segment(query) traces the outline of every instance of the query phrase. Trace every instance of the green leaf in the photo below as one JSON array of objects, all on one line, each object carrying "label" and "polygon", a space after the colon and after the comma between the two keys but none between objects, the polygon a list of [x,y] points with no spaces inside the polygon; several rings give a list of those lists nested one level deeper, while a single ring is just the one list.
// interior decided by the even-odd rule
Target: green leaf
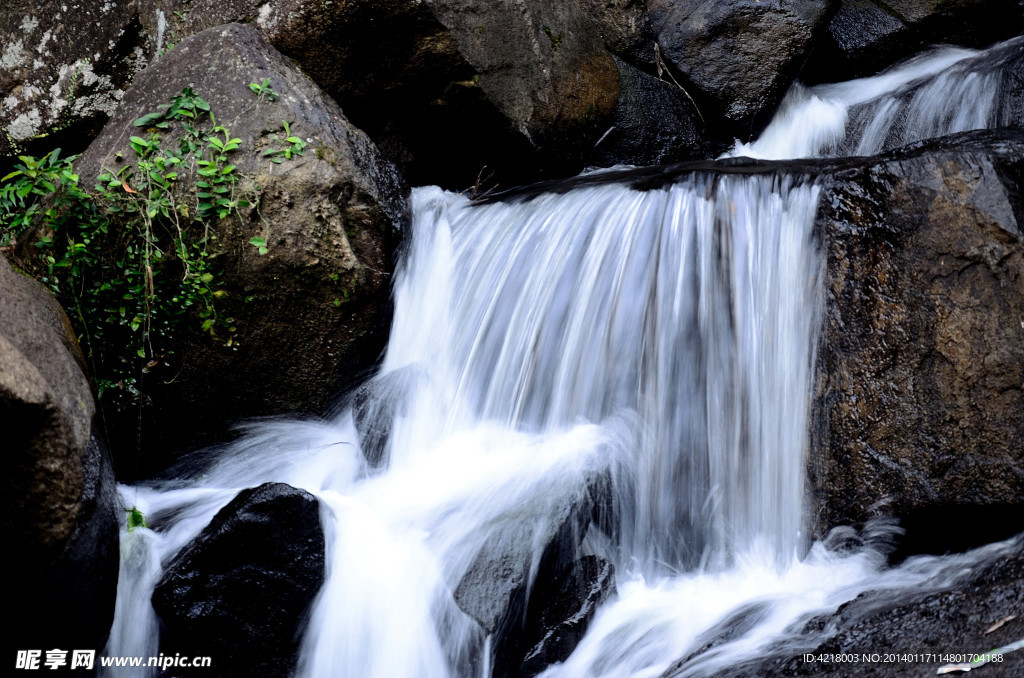
[{"label": "green leaf", "polygon": [[158,121],[162,120],[165,114],[164,112],[154,112],[145,115],[135,120],[133,124],[138,127],[147,127]]},{"label": "green leaf", "polygon": [[266,247],[267,243],[265,239],[260,237],[254,237],[250,239],[249,244],[258,247]]}]

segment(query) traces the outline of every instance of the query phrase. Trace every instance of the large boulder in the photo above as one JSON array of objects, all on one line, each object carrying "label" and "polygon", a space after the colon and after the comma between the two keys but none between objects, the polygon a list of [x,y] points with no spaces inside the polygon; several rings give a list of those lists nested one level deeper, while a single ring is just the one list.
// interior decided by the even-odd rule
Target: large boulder
[{"label": "large boulder", "polygon": [[[254,206],[215,223],[225,293],[219,313],[235,319],[237,333],[231,347],[215,341],[199,330],[199,322],[176,352],[184,361],[166,361],[148,381],[143,421],[144,462],[160,462],[158,451],[207,442],[223,432],[227,425],[242,418],[291,411],[323,411],[340,388],[370,366],[383,351],[389,323],[389,289],[393,255],[405,211],[403,182],[366,135],[349,124],[338,105],[249,26],[235,24],[207,30],[184,40],[138,77],[112,118],[78,163],[84,186],[106,168],[118,171],[132,154],[128,138],[142,131],[132,123],[189,87],[208,101],[217,121],[242,143],[231,155],[242,193],[255,194]],[[307,144],[304,154],[275,165],[262,153],[285,145],[282,120]],[[257,96],[248,86],[268,79],[279,97]],[[254,237],[266,240],[264,252],[248,243]]]},{"label": "large boulder", "polygon": [[9,562],[7,604],[18,611],[18,621],[4,635],[4,648],[23,649],[65,647],[101,649],[104,644],[112,621],[119,558],[118,541],[119,505],[111,467],[100,438],[93,431],[95,404],[80,351],[65,314],[50,293],[40,284],[17,272],[0,255],[0,399],[0,426],[4,439],[2,534],[10,553],[18,555]]},{"label": "large boulder", "polygon": [[[970,534],[980,540],[1024,529],[1024,297],[1024,235],[1019,224],[1024,211],[1018,192],[1024,170],[1024,134],[1018,131],[967,133],[866,160],[832,173],[826,180],[818,219],[827,263],[827,299],[819,349],[810,480],[822,529],[859,522],[880,511],[911,521],[920,550],[942,549]],[[998,526],[1002,534],[978,526]]]},{"label": "large boulder", "polygon": [[71,152],[83,150],[87,140],[96,135],[117,105],[134,75],[145,66],[151,56],[147,38],[136,19],[133,0],[109,0],[105,2],[70,3],[65,0],[13,0],[0,8],[0,157],[24,153],[41,155],[58,145]]},{"label": "large boulder", "polygon": [[[308,620],[309,609],[325,578],[325,543],[321,524],[318,500],[307,492],[279,483],[269,483],[240,492],[169,564],[154,591],[152,601],[163,626],[160,650],[166,655],[210,656],[215,663],[212,668],[218,676],[248,676],[269,678],[289,675],[296,665],[299,640]],[[202,675],[211,671],[204,667],[191,672],[175,667],[167,675]]]},{"label": "large boulder", "polygon": [[950,44],[974,47],[981,47],[1019,34],[1024,27],[1024,14],[1018,5],[997,0],[843,0],[819,43],[805,76],[810,82],[837,82],[873,74],[933,44]]},{"label": "large boulder", "polygon": [[751,138],[768,120],[806,58],[818,34],[825,26],[834,7],[835,2],[765,0],[755,3],[744,0],[713,1],[707,0],[651,0],[649,6],[654,30],[661,53],[667,64],[679,73],[684,87],[692,85],[691,95],[697,100],[705,116],[721,117],[728,132],[743,139]]},{"label": "large boulder", "polygon": [[598,31],[605,45],[611,53],[629,62],[651,65],[655,65],[654,42],[654,35],[647,7],[647,0],[578,0],[584,12],[596,22]]}]

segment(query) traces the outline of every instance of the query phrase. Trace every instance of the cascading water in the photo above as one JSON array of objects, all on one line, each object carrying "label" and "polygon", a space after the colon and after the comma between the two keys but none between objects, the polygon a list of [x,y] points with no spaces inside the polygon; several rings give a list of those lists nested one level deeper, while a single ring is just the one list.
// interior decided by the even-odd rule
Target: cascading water
[{"label": "cascading water", "polygon": [[936,49],[877,76],[840,83],[806,87],[796,84],[786,96],[773,120],[756,141],[737,145],[728,155],[768,159],[781,159],[830,156],[870,155],[918,141],[964,131],[1020,124],[1019,112],[1001,104],[1000,96],[1010,65],[1024,59],[1024,37],[1018,37],[984,51],[945,47]]},{"label": "cascading water", "polygon": [[[591,528],[582,545],[615,562],[619,594],[602,609],[571,658],[544,673],[549,678],[707,676],[776,642],[791,623],[836,607],[865,589],[940,583],[961,561],[922,559],[881,574],[882,556],[868,548],[840,555],[802,534],[809,396],[817,335],[821,266],[812,232],[819,190],[802,177],[697,174],[665,187],[642,190],[614,183],[479,205],[430,187],[414,190],[412,232],[396,282],[394,327],[382,371],[363,389],[368,411],[387,418],[387,435],[370,443],[351,408],[327,422],[296,421],[257,424],[201,476],[155,486],[121,488],[127,502],[152,517],[155,528],[124,532],[118,607],[108,655],[156,655],[157,640],[150,596],[165,564],[241,489],[274,480],[308,490],[320,499],[327,544],[327,574],[302,645],[298,675],[309,678],[349,675],[364,678],[487,678],[493,649],[478,621],[487,611],[464,612],[457,591],[481,554],[514,543],[528,546],[528,577],[535,575],[553,515],[584,499],[598,500],[615,519]],[[890,116],[927,121],[935,89],[954,71],[975,108],[972,114],[905,126],[908,133],[925,135],[992,124],[998,71],[975,52],[941,52],[876,78],[794,92],[761,140],[736,152],[770,157],[872,151],[898,142]],[[670,669],[737,619],[745,622],[712,648]],[[606,479],[609,492],[595,491],[595,479]]]}]

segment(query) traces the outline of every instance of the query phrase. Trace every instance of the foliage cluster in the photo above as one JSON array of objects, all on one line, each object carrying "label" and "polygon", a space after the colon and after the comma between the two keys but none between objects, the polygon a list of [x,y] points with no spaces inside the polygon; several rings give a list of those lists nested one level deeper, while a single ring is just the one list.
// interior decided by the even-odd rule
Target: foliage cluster
[{"label": "foliage cluster", "polygon": [[[85,190],[74,168],[74,157],[62,157],[59,148],[40,158],[21,156],[13,172],[0,179],[0,248],[15,249],[22,254],[22,265],[51,289],[69,313],[91,365],[103,406],[124,410],[141,403],[143,376],[160,366],[172,368],[176,342],[183,328],[194,319],[211,339],[231,347],[237,343],[233,320],[221,313],[218,302],[224,295],[215,223],[254,205],[258,199],[258,187],[242,196],[238,172],[230,158],[243,142],[218,123],[207,102],[188,87],[166,104],[135,121],[141,133],[130,138],[131,159],[117,155],[119,169],[103,168],[92,191]],[[297,152],[292,140],[278,155],[289,159]],[[266,241],[251,244],[266,254]]]}]

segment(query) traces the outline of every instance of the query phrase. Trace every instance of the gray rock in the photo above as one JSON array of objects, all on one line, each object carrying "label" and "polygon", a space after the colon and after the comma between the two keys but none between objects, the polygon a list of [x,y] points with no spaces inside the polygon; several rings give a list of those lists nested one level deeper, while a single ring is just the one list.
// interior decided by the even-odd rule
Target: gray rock
[{"label": "gray rock", "polygon": [[626,60],[649,65],[654,65],[653,45],[654,41],[653,31],[647,8],[647,0],[580,0],[581,9],[595,21],[605,45],[611,53]]},{"label": "gray rock", "polygon": [[874,74],[932,45],[943,44],[982,47],[1017,35],[1024,27],[1024,14],[1016,3],[1009,3],[998,0],[947,0],[936,2],[925,0],[893,0],[876,2],[871,0],[842,0],[839,9],[831,20],[804,75],[808,82],[837,82]]},{"label": "gray rock", "polygon": [[501,639],[497,648],[493,675],[497,678],[531,678],[543,672],[548,666],[565,661],[582,639],[599,607],[616,593],[614,567],[609,561],[590,555],[577,560],[569,570],[560,576],[539,578],[531,592],[526,615],[520,633],[512,632]]},{"label": "gray rock", "polygon": [[738,137],[747,138],[755,134],[757,126],[765,124],[799,69],[819,32],[824,28],[834,6],[834,2],[766,0],[762,2],[694,0],[651,0],[649,4],[652,23],[662,55],[685,79],[681,84],[686,87],[692,84],[696,91],[690,93],[699,101],[706,100],[715,109],[704,113],[723,117],[731,131]]},{"label": "gray rock", "polygon": [[561,576],[576,559],[578,549],[591,518],[595,502],[600,500],[599,478],[594,478],[580,486],[561,484],[533,498],[497,524],[489,526],[490,537],[455,587],[454,598],[459,607],[478,622],[486,633],[501,636],[514,631],[527,606],[527,591],[534,576],[546,581]]},{"label": "gray rock", "polygon": [[[383,350],[390,315],[389,290],[393,253],[404,216],[406,187],[366,135],[350,125],[339,107],[251,27],[235,24],[207,30],[184,40],[138,77],[114,116],[77,165],[86,186],[103,168],[120,169],[123,158],[133,157],[127,138],[140,130],[132,122],[190,86],[208,101],[217,118],[242,144],[230,157],[242,179],[238,190],[254,192],[258,206],[216,224],[227,296],[220,311],[237,321],[237,347],[212,342],[197,326],[177,355],[189,357],[180,365],[165,364],[166,372],[149,380],[151,405],[144,414],[144,443],[152,452],[146,459],[154,462],[158,450],[206,443],[240,418],[298,410],[323,411],[337,390],[372,364]],[[306,154],[275,165],[262,155],[265,149],[283,145],[272,136],[283,137],[282,119],[288,122],[292,133],[307,141]],[[258,98],[247,85],[269,78],[279,99]],[[269,252],[262,256],[249,242],[252,237],[265,238]],[[129,421],[124,430],[136,430]]]},{"label": "gray rock", "polygon": [[703,157],[707,154],[704,124],[699,112],[683,91],[673,83],[658,79],[616,58],[620,74],[621,95],[610,126],[595,145],[589,164],[600,166],[611,166],[617,164],[646,165],[665,164]]},{"label": "gray rock", "polygon": [[84,148],[83,141],[95,135],[116,107],[135,74],[146,65],[150,55],[146,37],[137,22],[132,0],[110,0],[105,2],[73,3],[60,0],[14,0],[0,10],[0,156],[27,152],[41,156],[55,146],[78,150]]},{"label": "gray rock", "polygon": [[419,387],[429,384],[429,374],[413,364],[388,373],[377,376],[361,385],[348,396],[345,402],[350,406],[354,424],[359,435],[360,447],[367,464],[372,468],[386,466],[389,460],[388,455],[391,432],[396,417],[407,414],[411,397]]},{"label": "gray rock", "polygon": [[[722,678],[758,678],[766,675],[787,677],[851,675],[850,664],[804,661],[804,652],[819,655],[887,656],[896,660],[858,662],[855,675],[876,678],[901,678],[912,669],[933,675],[938,667],[951,662],[937,656],[943,654],[981,654],[1017,641],[1024,635],[1024,621],[1019,616],[1019,603],[1024,595],[1024,539],[1018,539],[995,558],[962,564],[960,575],[943,584],[908,590],[871,591],[842,606],[834,615],[814,618],[795,630],[796,635],[783,645],[770,648],[759,657],[716,674]],[[1002,654],[999,660],[976,668],[980,675],[1015,676],[1024,672],[1024,653],[1016,651]],[[679,667],[664,678],[695,675]],[[903,661],[900,655],[917,654],[917,661]],[[930,660],[921,658],[921,653],[933,655]]]},{"label": "gray rock", "polygon": [[[180,36],[231,21],[249,21],[281,52],[297,60],[318,85],[339,102],[349,119],[373,138],[400,165],[412,184],[434,183],[461,189],[475,182],[484,166],[502,182],[524,181],[537,176],[539,170],[569,174],[581,169],[585,154],[606,127],[619,95],[618,75],[604,39],[626,46],[646,24],[634,0],[620,24],[607,13],[597,20],[572,0],[507,2],[496,0],[468,3],[451,0],[357,2],[353,0],[327,3],[310,0],[271,0],[255,12],[249,2],[202,0],[198,2],[144,0],[140,12],[151,33],[160,10]],[[169,10],[184,10],[179,17]]]}]

